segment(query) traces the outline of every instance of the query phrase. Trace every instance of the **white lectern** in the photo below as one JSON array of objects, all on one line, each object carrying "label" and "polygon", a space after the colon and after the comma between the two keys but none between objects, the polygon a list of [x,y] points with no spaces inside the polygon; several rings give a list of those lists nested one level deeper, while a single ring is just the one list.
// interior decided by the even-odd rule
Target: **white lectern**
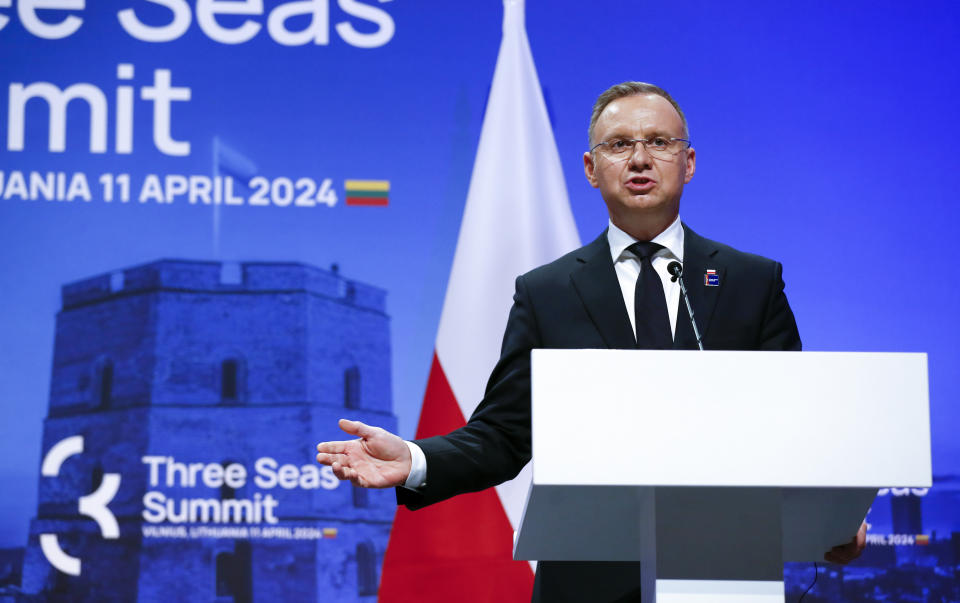
[{"label": "white lectern", "polygon": [[533,350],[532,357],[533,478],[515,541],[514,558],[531,560],[641,561],[644,600],[658,603],[783,602],[783,561],[818,561],[832,546],[848,542],[854,536],[879,487],[930,487],[931,468],[926,354],[877,353],[563,350]]}]

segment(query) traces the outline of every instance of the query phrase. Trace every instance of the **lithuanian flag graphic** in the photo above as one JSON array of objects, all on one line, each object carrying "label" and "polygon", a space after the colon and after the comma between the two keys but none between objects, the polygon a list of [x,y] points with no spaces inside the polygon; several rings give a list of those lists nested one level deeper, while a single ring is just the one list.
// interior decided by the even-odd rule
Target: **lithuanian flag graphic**
[{"label": "lithuanian flag graphic", "polygon": [[387,206],[389,202],[390,181],[385,180],[345,180],[346,202],[347,206]]},{"label": "lithuanian flag graphic", "polygon": [[336,538],[339,530],[335,528],[326,527],[322,529],[322,538],[327,539]]}]

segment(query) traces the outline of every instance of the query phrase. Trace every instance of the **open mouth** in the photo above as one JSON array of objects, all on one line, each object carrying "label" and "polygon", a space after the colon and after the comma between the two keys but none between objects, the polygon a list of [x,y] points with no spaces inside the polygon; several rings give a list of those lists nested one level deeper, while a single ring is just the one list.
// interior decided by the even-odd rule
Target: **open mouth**
[{"label": "open mouth", "polygon": [[627,181],[626,186],[627,189],[635,192],[646,192],[650,190],[655,186],[656,182],[650,178],[644,177],[634,177]]}]

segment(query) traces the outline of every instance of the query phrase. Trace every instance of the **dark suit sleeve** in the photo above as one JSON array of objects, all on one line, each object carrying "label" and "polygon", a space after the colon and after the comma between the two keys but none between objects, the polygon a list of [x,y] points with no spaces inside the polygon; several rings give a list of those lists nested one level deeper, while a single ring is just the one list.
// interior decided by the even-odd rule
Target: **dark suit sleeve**
[{"label": "dark suit sleeve", "polygon": [[417,509],[462,493],[482,490],[513,478],[530,459],[530,351],[540,345],[540,338],[523,276],[516,279],[516,289],[503,340],[500,358],[489,379],[484,398],[465,426],[449,434],[414,441],[425,453],[427,464],[427,484],[417,491],[397,487],[398,503]]},{"label": "dark suit sleeve", "polygon": [[771,275],[766,307],[761,324],[759,350],[788,351],[801,351],[801,342],[795,318],[787,300],[784,290],[785,286],[782,276],[782,265],[778,262],[771,262],[773,274]]}]

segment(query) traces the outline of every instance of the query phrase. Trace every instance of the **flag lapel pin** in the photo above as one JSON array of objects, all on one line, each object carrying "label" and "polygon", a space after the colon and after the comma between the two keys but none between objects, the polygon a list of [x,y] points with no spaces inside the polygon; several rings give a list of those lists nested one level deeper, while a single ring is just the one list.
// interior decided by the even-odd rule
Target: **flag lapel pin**
[{"label": "flag lapel pin", "polygon": [[704,286],[720,286],[720,277],[716,269],[706,269],[704,276]]}]

